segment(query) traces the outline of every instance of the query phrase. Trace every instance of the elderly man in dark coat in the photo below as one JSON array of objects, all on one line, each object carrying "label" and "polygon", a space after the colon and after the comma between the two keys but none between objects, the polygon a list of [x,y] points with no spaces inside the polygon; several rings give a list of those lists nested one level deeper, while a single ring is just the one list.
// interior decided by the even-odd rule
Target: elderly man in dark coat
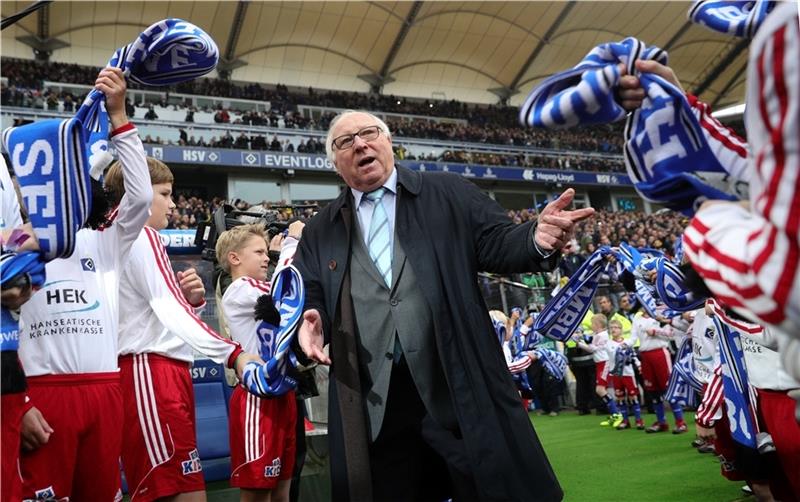
[{"label": "elderly man in dark coat", "polygon": [[[295,258],[306,287],[305,316],[298,335],[299,346],[309,358],[331,366],[329,422],[333,500],[385,500],[560,500],[563,494],[511,380],[475,276],[480,271],[507,273],[551,270],[557,265],[558,251],[572,236],[574,223],[593,214],[593,208],[567,211],[575,192],[569,189],[540,213],[538,221],[515,226],[507,217],[505,211],[472,183],[449,173],[418,173],[395,165],[389,130],[381,120],[368,113],[348,111],[332,120],[326,144],[328,154],[348,188],[307,224]],[[328,343],[330,358],[322,349]]]}]

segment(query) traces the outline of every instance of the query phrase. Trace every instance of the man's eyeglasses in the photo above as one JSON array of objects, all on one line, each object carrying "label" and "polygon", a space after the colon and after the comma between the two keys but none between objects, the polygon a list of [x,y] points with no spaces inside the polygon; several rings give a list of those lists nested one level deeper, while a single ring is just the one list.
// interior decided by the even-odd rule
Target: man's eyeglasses
[{"label": "man's eyeglasses", "polygon": [[363,141],[371,141],[377,139],[381,132],[380,126],[374,125],[376,126],[369,126],[361,129],[355,133],[340,136],[332,140],[333,146],[338,150],[346,150],[354,146],[354,140],[356,136],[360,137]]}]

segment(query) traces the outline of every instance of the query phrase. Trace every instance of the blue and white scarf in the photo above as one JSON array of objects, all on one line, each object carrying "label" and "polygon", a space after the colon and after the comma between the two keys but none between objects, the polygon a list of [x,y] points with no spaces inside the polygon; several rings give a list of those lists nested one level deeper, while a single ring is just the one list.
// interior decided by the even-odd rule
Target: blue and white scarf
[{"label": "blue and white scarf", "polygon": [[[213,39],[199,27],[180,19],[169,18],[158,22],[152,25],[139,35],[135,41],[115,51],[106,67],[120,68],[128,79],[139,84],[151,86],[165,86],[198,78],[212,71],[217,65],[219,58],[218,48]],[[89,133],[89,141],[87,147],[87,155],[90,160],[93,176],[98,179],[111,160],[108,150],[108,118],[105,106],[105,95],[94,88],[88,95],[76,114],[76,118],[81,120]]]},{"label": "blue and white scarf", "polygon": [[619,344],[615,351],[614,358],[614,366],[610,373],[615,376],[623,376],[626,367],[632,365],[636,356],[634,350],[626,345],[622,344]]},{"label": "blue and white scarf", "polygon": [[667,390],[665,394],[665,400],[670,403],[685,406],[693,406],[696,402],[696,392],[702,391],[703,383],[695,377],[694,368],[694,361],[692,351],[692,338],[686,337],[681,344],[676,355],[673,370],[670,376]]},{"label": "blue and white scarf", "polygon": [[698,296],[685,286],[685,275],[676,264],[665,257],[660,257],[656,263],[657,277],[655,286],[657,294],[666,307],[677,312],[687,312],[701,307],[704,303],[706,299]]},{"label": "blue and white scarf", "polygon": [[559,381],[564,379],[567,367],[567,359],[565,355],[557,351],[543,348],[534,349],[539,361],[543,364],[543,368],[554,378]]},{"label": "blue and white scarf", "polygon": [[750,1],[708,0],[697,0],[689,10],[688,17],[691,21],[714,31],[739,37],[752,38],[759,27],[777,2],[764,0]]},{"label": "blue and white scarf", "polygon": [[47,261],[70,256],[74,250],[76,233],[83,225],[91,210],[91,189],[88,163],[85,152],[86,133],[78,119],[63,120],[51,119],[20,127],[7,128],[3,133],[2,139],[3,147],[8,153],[20,186],[22,197],[21,203],[27,208],[31,224],[38,239],[42,260]]},{"label": "blue and white scarf", "polygon": [[619,64],[624,64],[629,74],[638,76],[646,95],[641,107],[629,114],[624,131],[626,168],[640,195],[646,199],[691,216],[702,201],[709,199],[738,200],[724,168],[705,140],[701,127],[684,95],[679,88],[653,73],[638,74],[634,65],[637,59],[652,60],[668,65],[667,52],[653,46],[649,47],[635,38],[627,38],[619,43],[606,43],[595,48],[575,67],[550,77],[534,89],[520,109],[520,122],[533,127],[564,128],[582,124],[606,123],[621,120],[627,113],[615,100],[615,91],[620,79]]},{"label": "blue and white scarf", "polygon": [[[45,281],[45,264],[40,260],[38,252],[27,251],[18,253],[4,252],[0,258],[0,275],[4,289],[10,286],[12,282],[22,275],[27,275],[32,287],[37,288],[42,286]],[[2,337],[0,344],[0,351],[17,351],[19,346],[19,333],[18,314],[3,306],[0,310],[0,333]]]},{"label": "blue and white scarf", "polygon": [[[720,360],[722,369],[723,391],[728,418],[733,439],[739,443],[750,448],[757,449],[757,435],[759,431],[756,418],[756,401],[753,389],[750,386],[739,332],[727,323],[723,321],[720,315],[716,314],[712,317],[718,336],[720,351]],[[720,312],[719,307],[715,305],[715,311]]]},{"label": "blue and white scarf", "polygon": [[302,320],[305,292],[302,277],[297,269],[292,265],[287,265],[276,274],[271,287],[272,300],[280,315],[280,323],[278,327],[263,320],[256,329],[261,346],[260,354],[265,363],[250,362],[246,365],[242,377],[242,384],[252,394],[271,397],[282,395],[296,388],[297,382],[288,375],[289,365],[297,366],[296,356],[289,349]]},{"label": "blue and white scarf", "polygon": [[[699,298],[685,286],[685,276],[678,266],[656,249],[638,250],[623,242],[615,251],[615,256],[635,278],[636,296],[649,315],[653,316],[660,315],[667,317],[673,317],[681,313],[699,308],[706,298]],[[648,278],[654,270],[656,274],[656,279],[653,285]],[[660,307],[659,303],[663,303],[664,307]]]},{"label": "blue and white scarf", "polygon": [[674,255],[672,260],[676,265],[680,265],[682,263],[684,255],[683,238],[678,238],[675,242],[673,246],[673,255]]},{"label": "blue and white scarf", "polygon": [[534,322],[534,333],[564,342],[570,338],[582,321],[586,313],[589,309],[598,287],[600,273],[608,266],[608,261],[604,258],[613,252],[609,246],[603,246],[590,256],[578,270],[574,273],[565,286],[556,293],[542,310]]},{"label": "blue and white scarf", "polygon": [[[108,122],[104,95],[100,91],[92,90],[72,120],[46,120],[20,127],[7,129],[3,134],[3,149],[9,153],[35,233],[39,240],[44,261],[70,256],[74,249],[76,232],[85,222],[91,210],[90,170],[97,180],[111,159],[108,149]],[[167,19],[149,27],[131,44],[116,51],[109,62],[109,66],[120,67],[129,79],[146,85],[166,85],[196,78],[211,71],[218,61],[218,49],[212,39],[196,26],[178,19]]]}]

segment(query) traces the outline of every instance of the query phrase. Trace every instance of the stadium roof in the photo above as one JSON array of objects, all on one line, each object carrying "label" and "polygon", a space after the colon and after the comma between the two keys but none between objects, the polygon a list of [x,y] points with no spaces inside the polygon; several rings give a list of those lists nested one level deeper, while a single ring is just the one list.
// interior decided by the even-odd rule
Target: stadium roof
[{"label": "stadium roof", "polygon": [[[77,2],[57,1],[2,32],[2,56],[33,58],[31,45],[53,48],[51,60],[101,66],[116,48],[129,42],[146,26],[164,17],[179,17],[195,23],[209,32],[219,45],[224,69],[230,69],[234,80],[359,91],[382,85],[384,94],[496,104],[501,96],[510,96],[509,103],[518,105],[536,84],[549,75],[575,65],[594,45],[633,36],[669,51],[670,63],[686,88],[717,108],[743,102],[748,42],[716,34],[687,22],[686,14],[691,2],[669,1],[611,2],[592,1],[558,2],[455,2],[435,1],[395,2],[345,2],[171,1]],[[2,1],[3,18],[28,7],[32,1]]]}]

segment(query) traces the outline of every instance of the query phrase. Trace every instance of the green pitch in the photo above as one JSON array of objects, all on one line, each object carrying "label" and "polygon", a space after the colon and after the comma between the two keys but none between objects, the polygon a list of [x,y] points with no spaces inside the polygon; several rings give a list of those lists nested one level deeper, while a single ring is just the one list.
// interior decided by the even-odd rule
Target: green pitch
[{"label": "green pitch", "polygon": [[[727,502],[746,498],[740,490],[743,483],[729,482],[721,476],[718,460],[712,454],[699,454],[690,444],[694,437],[692,424],[688,433],[680,435],[668,433],[649,434],[635,429],[619,431],[599,426],[604,417],[594,415],[578,416],[575,412],[567,411],[556,417],[530,415],[533,424],[565,493],[564,501],[636,501]],[[654,420],[654,415],[644,415],[645,423],[649,426]],[[693,424],[693,418],[687,413],[687,423]]]}]

